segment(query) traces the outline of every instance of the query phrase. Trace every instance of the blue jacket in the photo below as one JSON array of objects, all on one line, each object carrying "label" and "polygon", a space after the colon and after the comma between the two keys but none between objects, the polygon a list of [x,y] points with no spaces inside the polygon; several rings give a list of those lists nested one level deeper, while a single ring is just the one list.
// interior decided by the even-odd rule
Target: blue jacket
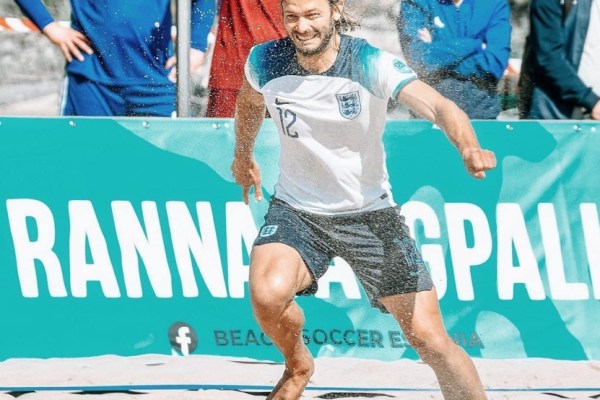
[{"label": "blue jacket", "polygon": [[[410,66],[419,73],[425,75],[439,72],[448,73],[456,77],[492,79],[496,81],[504,75],[510,53],[510,40],[511,30],[509,5],[506,0],[464,0],[458,9],[450,0],[401,0],[401,15],[398,21],[398,26],[403,52]],[[433,39],[431,43],[426,43],[418,39],[418,30],[424,27],[429,30]]]},{"label": "blue jacket", "polygon": [[[528,38],[522,66],[521,89],[527,95],[520,98],[521,115],[533,119],[549,119],[582,118],[582,109],[591,110],[600,99],[591,89],[582,82],[577,73],[588,31],[592,0],[579,0],[575,2],[567,15],[563,16],[563,7],[558,0],[533,0],[531,6],[531,31]],[[527,97],[532,89],[531,98]],[[534,89],[528,88],[531,83]]]},{"label": "blue jacket", "polygon": [[[92,43],[93,55],[84,54],[85,60],[81,62],[75,59],[67,65],[67,71],[97,82],[116,85],[173,85],[168,79],[168,72],[164,67],[167,60],[173,53],[171,34],[172,21],[170,9],[170,0],[71,0],[71,26],[86,35]],[[214,20],[215,0],[192,0],[192,20],[191,47],[202,51],[206,51],[208,34]],[[54,20],[40,0],[15,0],[24,13],[41,29]]]}]

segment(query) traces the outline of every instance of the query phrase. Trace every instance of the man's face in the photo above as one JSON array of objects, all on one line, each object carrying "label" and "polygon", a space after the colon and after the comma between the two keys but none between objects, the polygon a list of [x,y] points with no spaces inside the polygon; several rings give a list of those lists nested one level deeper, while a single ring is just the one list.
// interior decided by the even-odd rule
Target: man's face
[{"label": "man's face", "polygon": [[323,53],[330,43],[334,33],[334,18],[339,18],[339,13],[333,10],[329,4],[328,0],[282,0],[283,18],[286,31],[299,53],[305,56],[317,55]]}]

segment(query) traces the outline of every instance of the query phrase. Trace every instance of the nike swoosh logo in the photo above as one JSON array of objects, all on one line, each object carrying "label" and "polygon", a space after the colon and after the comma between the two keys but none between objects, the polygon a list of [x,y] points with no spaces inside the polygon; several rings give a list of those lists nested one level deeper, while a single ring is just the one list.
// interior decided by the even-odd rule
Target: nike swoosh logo
[{"label": "nike swoosh logo", "polygon": [[292,104],[292,102],[286,101],[282,101],[278,99],[280,98],[276,98],[275,100],[275,104],[277,105],[281,105]]}]

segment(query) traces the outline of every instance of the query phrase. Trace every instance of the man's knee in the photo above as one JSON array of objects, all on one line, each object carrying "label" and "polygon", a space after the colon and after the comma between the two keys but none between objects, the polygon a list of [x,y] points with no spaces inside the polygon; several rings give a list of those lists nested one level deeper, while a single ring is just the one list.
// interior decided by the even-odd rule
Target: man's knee
[{"label": "man's knee", "polygon": [[293,299],[296,293],[296,283],[294,275],[290,273],[291,266],[289,264],[289,260],[279,259],[272,259],[267,265],[252,265],[251,269],[250,292],[252,304],[255,311],[260,311],[273,312],[282,311]]},{"label": "man's knee", "polygon": [[444,330],[435,330],[424,328],[416,328],[411,332],[407,332],[405,335],[410,345],[416,350],[423,362],[430,364],[445,357],[445,355],[450,353],[450,348],[455,345],[453,342]]}]

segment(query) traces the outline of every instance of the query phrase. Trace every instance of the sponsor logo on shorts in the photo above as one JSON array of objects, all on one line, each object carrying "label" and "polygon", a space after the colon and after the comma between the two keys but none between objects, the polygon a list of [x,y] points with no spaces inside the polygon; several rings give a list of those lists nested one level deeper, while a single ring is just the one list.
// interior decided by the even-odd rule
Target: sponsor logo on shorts
[{"label": "sponsor logo on shorts", "polygon": [[267,237],[271,236],[275,234],[278,228],[278,225],[269,225],[262,227],[262,228],[259,235],[261,236],[259,237]]}]

